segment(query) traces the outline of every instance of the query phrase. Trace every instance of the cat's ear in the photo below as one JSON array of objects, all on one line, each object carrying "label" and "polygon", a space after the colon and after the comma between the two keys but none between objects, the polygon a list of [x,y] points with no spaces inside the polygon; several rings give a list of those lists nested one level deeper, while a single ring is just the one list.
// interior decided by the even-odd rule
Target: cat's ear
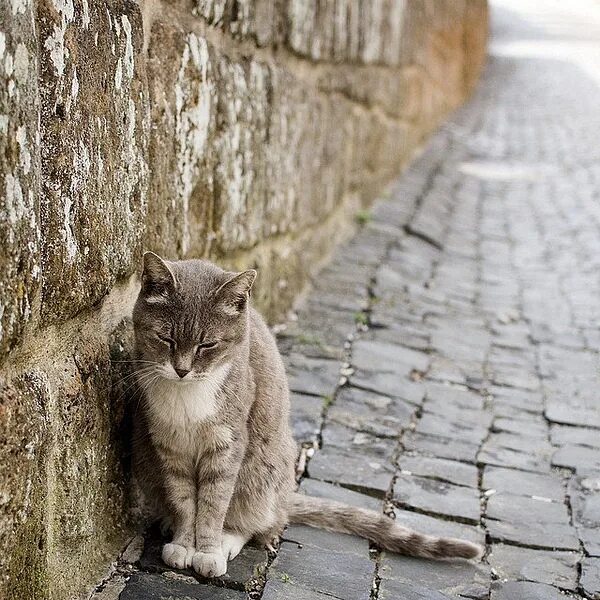
[{"label": "cat's ear", "polygon": [[144,253],[143,258],[142,287],[142,292],[146,301],[152,303],[166,300],[176,287],[176,279],[168,263],[156,254],[149,251]]},{"label": "cat's ear", "polygon": [[257,273],[254,268],[234,275],[218,288],[216,294],[217,304],[224,312],[233,316],[241,313],[247,305],[251,289],[257,275]]}]

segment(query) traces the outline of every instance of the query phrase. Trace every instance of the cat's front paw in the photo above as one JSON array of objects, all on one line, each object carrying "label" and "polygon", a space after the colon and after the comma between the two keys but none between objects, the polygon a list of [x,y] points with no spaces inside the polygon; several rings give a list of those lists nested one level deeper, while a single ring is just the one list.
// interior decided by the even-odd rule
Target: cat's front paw
[{"label": "cat's front paw", "polygon": [[172,568],[183,569],[191,566],[193,557],[196,551],[193,547],[187,547],[174,543],[168,543],[163,546],[162,553],[162,558],[165,563]]},{"label": "cat's front paw", "polygon": [[205,552],[197,551],[193,557],[192,564],[195,571],[203,577],[217,577],[225,574],[227,569],[227,563],[226,559],[221,552]]}]

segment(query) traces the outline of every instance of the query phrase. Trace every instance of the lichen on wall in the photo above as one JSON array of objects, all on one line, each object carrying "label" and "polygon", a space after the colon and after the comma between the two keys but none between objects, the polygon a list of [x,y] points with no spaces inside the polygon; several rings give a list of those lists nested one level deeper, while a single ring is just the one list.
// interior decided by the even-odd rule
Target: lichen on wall
[{"label": "lichen on wall", "polygon": [[131,531],[127,495],[127,445],[128,361],[131,342],[130,312],[138,287],[137,271],[143,250],[151,249],[172,258],[207,257],[231,268],[256,267],[260,273],[254,299],[272,322],[283,316],[318,264],[352,230],[353,214],[373,200],[398,173],[425,137],[470,93],[484,61],[488,9],[484,0],[340,0],[330,3],[313,0],[149,0],[140,3],[110,0],[9,0],[0,7],[0,598],[63,599],[79,593],[100,577]]}]

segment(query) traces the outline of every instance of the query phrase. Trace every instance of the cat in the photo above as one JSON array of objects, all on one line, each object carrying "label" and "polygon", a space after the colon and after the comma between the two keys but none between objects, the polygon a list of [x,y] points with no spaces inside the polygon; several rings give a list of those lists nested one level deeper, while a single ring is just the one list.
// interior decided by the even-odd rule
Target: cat
[{"label": "cat", "polygon": [[289,424],[289,394],[285,369],[274,338],[262,317],[250,305],[250,292],[256,276],[254,269],[238,273],[228,272],[205,260],[166,261],[150,251],[144,254],[141,290],[133,311],[137,381],[143,398],[135,419],[133,450],[135,478],[145,498],[153,504],[153,513],[172,531],[172,540],[162,547],[162,560],[173,569],[191,567],[204,578],[224,575],[228,561],[234,558],[251,538],[268,547],[274,545],[288,523],[298,523],[361,536],[390,551],[432,558],[454,557],[477,558],[482,548],[467,541],[429,536],[404,528],[383,514],[324,499],[313,498],[296,492],[295,469],[297,450]]}]

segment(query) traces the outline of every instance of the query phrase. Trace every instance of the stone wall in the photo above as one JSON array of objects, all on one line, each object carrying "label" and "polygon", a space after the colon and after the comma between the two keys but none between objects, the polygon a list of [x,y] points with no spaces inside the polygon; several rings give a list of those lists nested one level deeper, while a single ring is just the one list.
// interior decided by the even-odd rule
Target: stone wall
[{"label": "stone wall", "polygon": [[484,0],[158,0],[143,2],[107,0],[9,0],[0,7],[0,386],[0,598],[70,598],[98,578],[129,535],[124,474],[126,467],[124,404],[128,395],[127,360],[130,336],[127,320],[136,292],[136,271],[144,248],[172,257],[206,256],[232,267],[258,267],[260,275],[255,298],[272,321],[279,318],[335,243],[350,233],[354,214],[385,188],[430,131],[469,95],[484,61],[488,10]]}]

